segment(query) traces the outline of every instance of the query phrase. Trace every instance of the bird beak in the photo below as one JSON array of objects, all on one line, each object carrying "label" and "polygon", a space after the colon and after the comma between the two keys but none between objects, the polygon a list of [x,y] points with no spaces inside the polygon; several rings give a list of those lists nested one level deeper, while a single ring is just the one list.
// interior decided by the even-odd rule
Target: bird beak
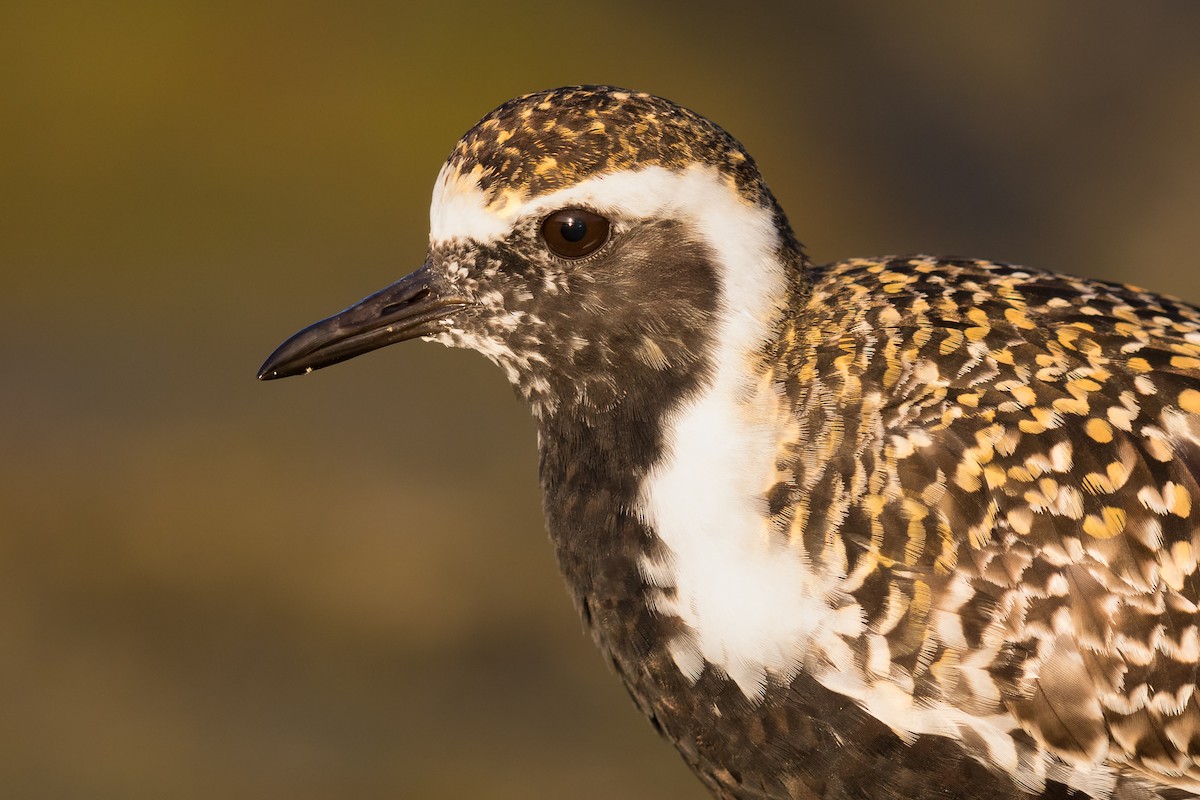
[{"label": "bird beak", "polygon": [[455,295],[450,289],[441,287],[427,264],[408,276],[337,314],[307,327],[289,338],[268,357],[258,372],[258,379],[269,380],[310,372],[394,343],[436,333],[443,329],[442,322],[454,312],[468,305],[468,301]]}]

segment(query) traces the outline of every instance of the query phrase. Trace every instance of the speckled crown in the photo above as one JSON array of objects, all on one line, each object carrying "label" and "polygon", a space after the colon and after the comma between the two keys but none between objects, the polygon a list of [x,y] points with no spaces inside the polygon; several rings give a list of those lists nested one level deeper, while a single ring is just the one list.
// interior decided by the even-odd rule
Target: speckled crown
[{"label": "speckled crown", "polygon": [[472,175],[489,198],[514,193],[526,198],[552,192],[593,176],[620,170],[655,166],[678,170],[697,163],[710,165],[729,177],[747,202],[775,205],[752,159],[736,139],[706,118],[664,99],[645,93],[605,86],[572,86],[532,93],[507,102],[495,109],[464,135],[447,160],[448,168],[462,175]]}]

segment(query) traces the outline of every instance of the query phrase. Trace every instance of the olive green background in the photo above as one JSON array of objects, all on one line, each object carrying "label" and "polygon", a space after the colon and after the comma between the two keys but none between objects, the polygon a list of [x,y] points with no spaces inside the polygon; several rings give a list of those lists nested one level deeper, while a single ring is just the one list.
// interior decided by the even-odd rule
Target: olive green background
[{"label": "olive green background", "polygon": [[518,93],[569,83],[608,82],[663,94],[719,121],[753,152],[815,260],[916,251],[983,256],[1140,284],[1200,301],[1200,4],[1194,2],[816,3],[438,3],[8,2],[0,13],[0,796],[16,798],[703,798],[672,748],[658,740],[594,653],[560,584],[540,518],[533,425],[499,372],[478,355],[412,342],[304,378],[260,385],[252,375],[283,337],[392,281],[422,263],[431,180],[457,137],[493,106]]}]

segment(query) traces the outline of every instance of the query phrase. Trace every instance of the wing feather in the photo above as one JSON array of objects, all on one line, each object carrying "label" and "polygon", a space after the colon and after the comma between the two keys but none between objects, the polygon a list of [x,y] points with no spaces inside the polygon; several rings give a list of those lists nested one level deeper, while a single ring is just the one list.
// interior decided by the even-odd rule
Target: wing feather
[{"label": "wing feather", "polygon": [[[1196,695],[1200,639],[1200,309],[1135,289],[990,263],[915,258],[848,262],[826,268],[815,284],[810,309],[834,309],[856,302],[861,310],[849,319],[818,310],[806,323],[822,333],[783,357],[789,375],[809,377],[789,386],[809,441],[837,445],[796,459],[794,484],[808,496],[801,543],[816,561],[845,552],[847,575],[864,562],[872,568],[848,590],[862,607],[868,629],[885,637],[894,666],[924,703],[1011,716],[1015,740],[1023,737],[1054,763],[1136,773],[1161,785],[1200,791],[1200,699]],[[862,387],[883,386],[877,397]]]}]

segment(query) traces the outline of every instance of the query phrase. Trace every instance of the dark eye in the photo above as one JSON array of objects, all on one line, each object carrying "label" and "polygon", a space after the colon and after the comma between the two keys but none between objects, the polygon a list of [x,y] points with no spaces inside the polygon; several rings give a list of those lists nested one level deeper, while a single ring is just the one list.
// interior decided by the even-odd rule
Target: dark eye
[{"label": "dark eye", "polygon": [[541,234],[550,250],[562,258],[573,259],[581,258],[598,250],[607,240],[610,230],[610,222],[603,217],[586,210],[575,208],[558,210],[550,215],[542,222]]}]

